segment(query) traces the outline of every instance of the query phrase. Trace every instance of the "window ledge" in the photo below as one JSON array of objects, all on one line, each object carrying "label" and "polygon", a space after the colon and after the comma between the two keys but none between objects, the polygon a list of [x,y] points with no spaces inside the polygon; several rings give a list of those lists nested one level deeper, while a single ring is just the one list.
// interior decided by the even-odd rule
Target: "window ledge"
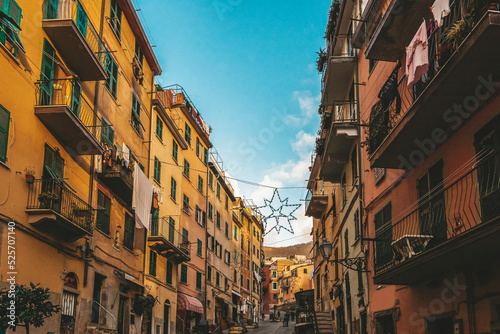
[{"label": "window ledge", "polygon": [[99,230],[97,227],[95,230],[104,236],[109,239],[111,239],[111,235],[109,234],[104,233],[106,232]]},{"label": "window ledge", "polygon": [[11,169],[10,166],[9,166],[5,163],[1,161],[0,162],[0,166],[2,166],[2,167],[7,169],[10,170]]}]

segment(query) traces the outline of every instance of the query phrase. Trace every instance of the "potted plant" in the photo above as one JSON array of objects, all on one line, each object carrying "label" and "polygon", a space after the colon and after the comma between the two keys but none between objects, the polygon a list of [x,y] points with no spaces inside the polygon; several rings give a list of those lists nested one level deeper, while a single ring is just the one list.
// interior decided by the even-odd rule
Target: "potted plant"
[{"label": "potted plant", "polygon": [[316,62],[317,64],[317,68],[318,72],[322,72],[323,70],[323,68],[327,58],[326,55],[326,53],[324,49],[320,48],[320,51],[315,53],[319,56],[318,57]]},{"label": "potted plant", "polygon": [[40,203],[42,208],[50,208],[52,203],[57,201],[59,200],[59,196],[57,194],[50,192],[43,192],[38,196],[38,200]]},{"label": "potted plant", "polygon": [[29,184],[31,184],[34,182],[35,178],[35,174],[36,174],[35,170],[31,166],[27,166],[24,171],[25,173],[26,182]]}]

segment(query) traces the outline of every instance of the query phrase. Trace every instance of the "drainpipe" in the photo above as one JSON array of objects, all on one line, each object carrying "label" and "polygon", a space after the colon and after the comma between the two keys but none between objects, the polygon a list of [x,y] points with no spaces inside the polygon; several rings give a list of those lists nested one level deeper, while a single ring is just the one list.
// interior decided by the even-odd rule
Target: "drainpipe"
[{"label": "drainpipe", "polygon": [[[209,184],[208,186],[209,165],[211,154],[212,148],[207,148],[207,155],[206,174],[206,178],[205,187],[206,191],[205,202],[205,222],[206,222],[204,227],[205,229],[205,287],[205,293],[204,308],[205,306],[204,314],[205,320],[207,320],[208,292],[209,294],[207,282],[208,264],[208,218],[206,215],[208,214],[209,196]],[[215,237],[215,227],[214,229],[214,239]],[[202,219],[203,222],[203,216]]]}]

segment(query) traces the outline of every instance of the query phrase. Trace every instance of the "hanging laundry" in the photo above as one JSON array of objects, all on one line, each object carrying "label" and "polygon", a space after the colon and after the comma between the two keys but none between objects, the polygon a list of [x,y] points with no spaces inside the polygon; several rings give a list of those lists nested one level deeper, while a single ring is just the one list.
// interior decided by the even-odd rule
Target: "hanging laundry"
[{"label": "hanging laundry", "polygon": [[126,144],[124,142],[123,145],[122,151],[123,157],[123,162],[125,166],[126,167],[128,168],[130,160],[130,150]]},{"label": "hanging laundry", "polygon": [[421,25],[416,34],[410,43],[407,49],[406,58],[406,72],[408,79],[408,88],[412,88],[414,83],[418,82],[423,75],[427,73],[429,65],[428,54],[428,48],[427,35],[426,24],[424,20]]},{"label": "hanging laundry", "polygon": [[98,173],[102,173],[103,157],[102,155],[95,155],[95,171]]},{"label": "hanging laundry", "polygon": [[432,14],[433,12],[434,19],[437,23],[438,27],[442,26],[444,17],[445,17],[450,14],[450,9],[449,0],[436,0],[432,6],[431,8]]},{"label": "hanging laundry", "polygon": [[163,202],[163,190],[161,188],[154,186],[153,191],[156,195],[157,193],[157,199],[160,204],[164,203]]},{"label": "hanging laundry", "polygon": [[395,113],[399,115],[401,108],[401,99],[400,95],[398,91],[398,72],[401,67],[402,66],[398,63],[380,91],[378,96],[382,104],[383,110],[387,112],[392,103],[396,98],[396,108]]},{"label": "hanging laundry", "polygon": [[136,218],[139,223],[147,229],[149,230],[150,226],[150,214],[152,202],[153,194],[153,185],[146,175],[142,171],[138,166],[134,166],[134,181],[132,201],[132,207],[135,211]]}]

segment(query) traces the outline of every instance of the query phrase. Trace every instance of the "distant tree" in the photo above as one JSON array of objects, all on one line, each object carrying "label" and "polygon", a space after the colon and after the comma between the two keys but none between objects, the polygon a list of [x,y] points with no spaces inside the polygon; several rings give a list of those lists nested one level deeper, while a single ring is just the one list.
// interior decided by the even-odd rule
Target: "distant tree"
[{"label": "distant tree", "polygon": [[10,328],[15,332],[18,326],[25,327],[27,334],[29,334],[29,330],[31,326],[37,328],[43,326],[45,319],[50,317],[60,311],[60,306],[50,303],[50,293],[48,288],[43,288],[30,282],[30,286],[16,286],[14,291],[8,289],[0,291],[0,323],[3,328]]}]

